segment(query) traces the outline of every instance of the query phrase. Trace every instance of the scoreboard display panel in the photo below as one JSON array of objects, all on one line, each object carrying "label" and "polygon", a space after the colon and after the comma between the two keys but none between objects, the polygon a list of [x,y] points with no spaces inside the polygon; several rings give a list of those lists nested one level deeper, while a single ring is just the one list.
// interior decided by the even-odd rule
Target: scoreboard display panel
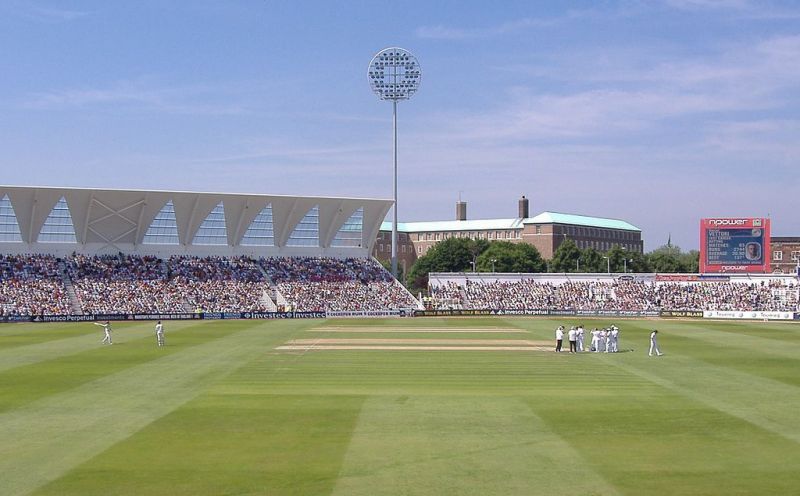
[{"label": "scoreboard display panel", "polygon": [[741,272],[752,272],[765,273],[769,271],[770,255],[770,220],[765,218],[708,218],[701,219],[700,260],[700,269],[701,273],[716,272],[734,273]]}]

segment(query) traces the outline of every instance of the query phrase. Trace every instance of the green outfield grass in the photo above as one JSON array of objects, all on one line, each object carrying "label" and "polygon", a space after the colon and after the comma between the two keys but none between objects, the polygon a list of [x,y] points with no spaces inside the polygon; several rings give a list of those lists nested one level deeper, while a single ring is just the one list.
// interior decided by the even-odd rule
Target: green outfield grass
[{"label": "green outfield grass", "polygon": [[[553,341],[553,328],[577,320],[490,318],[165,322],[167,347],[157,349],[152,323],[116,323],[113,346],[102,346],[100,329],[90,324],[12,324],[0,326],[0,495],[482,495],[784,495],[800,493],[800,324],[687,321],[621,320],[621,354],[572,354],[537,351],[450,351],[332,350],[283,351],[275,349],[291,340],[324,339],[510,340]],[[647,357],[648,333],[657,326],[664,357]],[[584,319],[586,327],[606,325],[611,321]]]}]

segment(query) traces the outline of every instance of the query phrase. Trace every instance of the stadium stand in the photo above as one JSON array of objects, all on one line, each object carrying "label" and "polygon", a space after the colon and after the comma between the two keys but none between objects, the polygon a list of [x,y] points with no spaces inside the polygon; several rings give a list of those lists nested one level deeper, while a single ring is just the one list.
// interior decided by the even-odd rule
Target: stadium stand
[{"label": "stadium stand", "polygon": [[[207,312],[265,312],[277,309],[305,312],[367,312],[416,309],[418,302],[376,260],[369,258],[294,257],[251,258],[246,256],[172,256],[165,260],[152,256],[120,255],[89,256],[77,254],[58,259],[52,255],[0,255],[0,315],[58,315],[74,313],[66,285],[73,287],[80,311],[86,314]],[[654,277],[624,278],[584,276],[580,278],[541,278],[520,276],[497,280],[466,276],[431,284],[428,306],[435,309],[571,309],[585,311],[649,311],[670,310],[771,311],[798,312],[798,282],[792,277],[730,280],[660,281]]]},{"label": "stadium stand", "polygon": [[561,281],[557,283],[523,278],[516,280],[493,281],[473,280],[467,278],[461,283],[451,281],[431,286],[431,306],[435,309],[491,309],[514,310],[538,309],[611,310],[638,311],[659,310],[679,310],[798,311],[798,283],[779,280],[751,282],[743,281],[739,282],[725,281],[680,283],[670,282],[617,280],[609,281]]},{"label": "stadium stand", "polygon": [[[88,256],[75,254],[64,259],[65,272],[74,289],[82,312],[88,314],[143,313],[169,313],[191,311],[218,312],[261,312],[274,310],[276,306],[271,294],[278,293],[284,310],[307,311],[376,311],[417,308],[416,300],[374,259],[356,258],[278,258],[254,259],[247,257],[207,257],[173,256],[165,261],[151,256],[116,255]],[[70,314],[70,307],[56,258],[48,255],[2,257],[1,305],[5,314]]]},{"label": "stadium stand", "polygon": [[413,309],[417,307],[417,303],[405,289],[378,263],[374,259],[358,258],[339,259],[322,257],[307,258],[276,258],[262,259],[262,264],[267,273],[291,307],[298,311],[377,311],[391,309]]},{"label": "stadium stand", "polygon": [[0,315],[21,315],[64,314],[70,312],[70,304],[61,278],[57,258],[47,255],[0,255]]}]

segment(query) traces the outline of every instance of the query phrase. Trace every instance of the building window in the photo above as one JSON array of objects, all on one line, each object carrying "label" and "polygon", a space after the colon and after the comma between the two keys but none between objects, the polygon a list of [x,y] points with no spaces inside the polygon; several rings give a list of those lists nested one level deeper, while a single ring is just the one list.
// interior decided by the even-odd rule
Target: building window
[{"label": "building window", "polygon": [[796,261],[800,260],[800,251],[792,251],[791,254],[791,259],[792,261]]},{"label": "building window", "polygon": [[38,242],[69,243],[77,243],[74,227],[68,206],[64,196],[56,204],[46,219],[38,237]]},{"label": "building window", "polygon": [[318,205],[311,208],[297,225],[287,241],[286,246],[299,247],[319,247],[319,209]]},{"label": "building window", "polygon": [[541,227],[540,225],[536,225],[535,228],[535,233],[537,234],[541,234]]},{"label": "building window", "polygon": [[267,204],[254,219],[245,233],[241,242],[241,246],[274,246],[274,240],[273,219],[272,208],[271,204]]},{"label": "building window", "polygon": [[21,234],[13,207],[8,196],[6,194],[0,201],[0,241],[5,242],[22,242]]},{"label": "building window", "polygon": [[773,260],[776,261],[782,261],[783,257],[783,252],[781,251],[775,251],[773,254]]},{"label": "building window", "polygon": [[154,244],[179,245],[177,225],[173,202],[170,199],[158,213],[149,227],[143,239],[143,244]]},{"label": "building window", "polygon": [[[346,247],[357,248],[362,246],[363,208],[358,208],[343,225],[337,233],[330,246],[337,247]],[[405,241],[405,234],[400,234],[400,239]]]},{"label": "building window", "polygon": [[226,226],[224,214],[224,207],[221,201],[208,215],[201,224],[193,240],[192,244],[199,245],[227,245],[227,241]]}]

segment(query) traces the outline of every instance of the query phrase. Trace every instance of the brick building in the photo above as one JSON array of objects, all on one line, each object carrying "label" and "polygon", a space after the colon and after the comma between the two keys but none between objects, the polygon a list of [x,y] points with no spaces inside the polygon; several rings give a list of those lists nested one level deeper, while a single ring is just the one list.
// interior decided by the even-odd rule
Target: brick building
[{"label": "brick building", "polygon": [[800,237],[770,237],[771,251],[771,259],[770,270],[772,273],[785,274],[796,274],[798,265],[800,261]]},{"label": "brick building", "polygon": [[[456,220],[398,223],[398,263],[405,269],[410,269],[418,257],[424,255],[437,242],[451,238],[465,238],[528,243],[536,247],[544,259],[551,259],[557,247],[567,239],[572,239],[580,249],[593,248],[599,251],[606,251],[618,245],[632,252],[643,253],[643,243],[640,229],[622,220],[552,212],[544,212],[529,218],[529,202],[523,195],[518,204],[518,218],[467,220],[466,203],[459,201],[456,205]],[[391,222],[384,222],[381,226],[372,254],[380,260],[389,260],[391,256]]]}]

